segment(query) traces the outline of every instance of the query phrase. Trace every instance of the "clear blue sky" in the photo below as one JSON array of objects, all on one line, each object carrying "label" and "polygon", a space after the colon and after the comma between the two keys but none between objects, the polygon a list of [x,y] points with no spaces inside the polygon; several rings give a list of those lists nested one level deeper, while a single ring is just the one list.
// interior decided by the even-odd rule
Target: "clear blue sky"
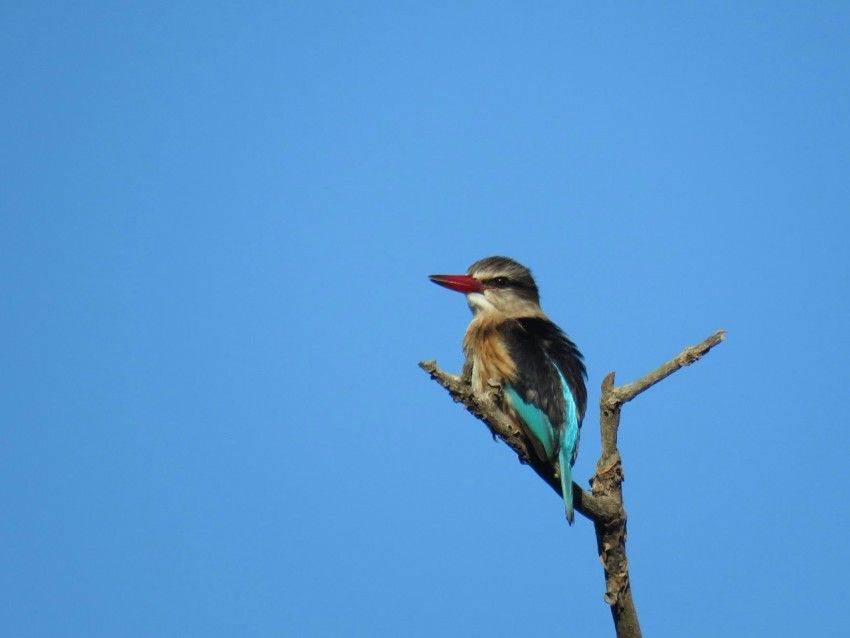
[{"label": "clear blue sky", "polygon": [[624,409],[622,436],[634,595],[647,636],[837,636],[845,625],[850,562],[846,401],[850,343],[850,7],[847,2],[580,3],[432,2],[48,2],[5,3],[0,20],[0,331],[0,634],[21,638],[613,635],[592,528],[583,517],[568,529],[557,497],[416,367],[425,358],[458,371],[468,310],[460,296],[428,283],[428,273],[462,272],[480,257],[505,253],[534,269],[548,314],[568,331],[587,356],[591,403],[575,473],[584,483],[598,458],[598,384],[610,369],[626,383],[722,327],[729,339],[702,361],[655,387]]}]

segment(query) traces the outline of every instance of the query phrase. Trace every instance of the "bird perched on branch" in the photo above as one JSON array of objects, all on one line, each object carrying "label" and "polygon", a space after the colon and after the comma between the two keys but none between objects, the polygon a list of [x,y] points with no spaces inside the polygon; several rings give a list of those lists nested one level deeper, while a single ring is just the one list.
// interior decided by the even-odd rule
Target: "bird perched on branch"
[{"label": "bird perched on branch", "polygon": [[537,456],[553,466],[558,463],[566,516],[571,525],[574,519],[571,470],[577,454],[580,429],[587,402],[585,382],[586,372],[581,353],[563,331],[545,315],[539,304],[539,292],[529,269],[507,257],[488,257],[473,264],[465,275],[431,275],[431,281],[452,290],[464,293],[474,316],[464,336],[463,350],[472,367],[472,384],[475,392],[484,395],[493,384],[501,388],[502,410],[528,437]]}]

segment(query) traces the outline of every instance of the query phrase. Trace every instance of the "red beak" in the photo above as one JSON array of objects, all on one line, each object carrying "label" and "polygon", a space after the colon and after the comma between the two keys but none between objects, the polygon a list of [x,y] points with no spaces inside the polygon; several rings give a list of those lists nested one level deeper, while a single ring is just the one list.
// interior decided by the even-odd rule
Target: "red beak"
[{"label": "red beak", "polygon": [[432,282],[452,290],[466,294],[482,291],[482,285],[480,281],[471,277],[462,275],[431,275],[429,278]]}]

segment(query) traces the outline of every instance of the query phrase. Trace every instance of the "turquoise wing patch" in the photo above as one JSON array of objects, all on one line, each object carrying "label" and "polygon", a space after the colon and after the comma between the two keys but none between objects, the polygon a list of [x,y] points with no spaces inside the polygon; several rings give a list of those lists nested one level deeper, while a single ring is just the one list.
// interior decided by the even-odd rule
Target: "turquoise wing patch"
[{"label": "turquoise wing patch", "polygon": [[505,391],[511,402],[512,406],[533,436],[539,441],[546,453],[548,459],[553,459],[557,448],[556,434],[548,417],[538,406],[525,402],[511,385],[506,385]]}]

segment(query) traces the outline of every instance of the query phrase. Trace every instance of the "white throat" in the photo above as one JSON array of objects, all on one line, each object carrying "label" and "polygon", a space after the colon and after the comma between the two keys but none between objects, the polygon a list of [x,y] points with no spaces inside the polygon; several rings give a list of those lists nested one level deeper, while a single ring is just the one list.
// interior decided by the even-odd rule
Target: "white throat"
[{"label": "white throat", "polygon": [[491,312],[496,311],[495,306],[488,300],[484,294],[477,292],[466,294],[468,304],[474,315],[476,315],[480,312]]}]

